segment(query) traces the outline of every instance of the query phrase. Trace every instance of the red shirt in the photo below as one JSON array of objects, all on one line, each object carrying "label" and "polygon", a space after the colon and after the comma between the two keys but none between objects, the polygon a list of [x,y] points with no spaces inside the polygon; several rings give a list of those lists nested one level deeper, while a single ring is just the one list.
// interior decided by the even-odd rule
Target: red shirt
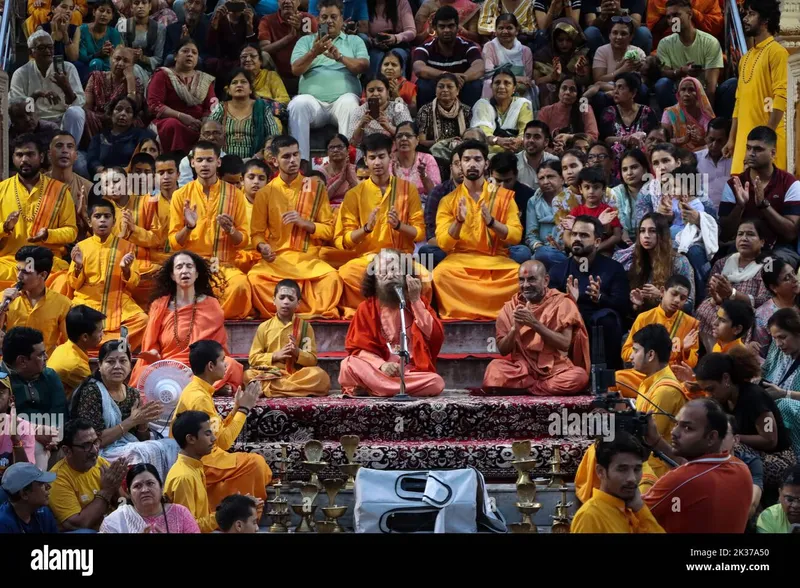
[{"label": "red shirt", "polygon": [[650,511],[667,533],[743,533],[747,524],[753,493],[753,481],[748,468],[742,461],[726,453],[706,455],[672,470],[662,476],[643,498]]},{"label": "red shirt", "polygon": [[[282,19],[279,12],[264,17],[259,21],[258,30],[258,37],[259,41],[275,42],[290,35],[292,31],[290,24]],[[294,77],[291,70],[291,54],[300,37],[298,36],[277,52],[270,54],[276,65],[276,69],[281,77]],[[317,19],[312,15],[305,12],[299,12],[301,20],[305,25],[307,18],[310,25],[310,31],[301,31],[301,35],[317,32]]]},{"label": "red shirt", "polygon": [[[585,215],[591,216],[599,219],[600,214],[607,209],[615,209],[603,201],[597,207],[591,208],[584,204],[578,205],[570,211],[570,215],[577,218],[578,216]],[[618,217],[611,222],[612,231],[613,233],[613,228],[622,227]]]}]

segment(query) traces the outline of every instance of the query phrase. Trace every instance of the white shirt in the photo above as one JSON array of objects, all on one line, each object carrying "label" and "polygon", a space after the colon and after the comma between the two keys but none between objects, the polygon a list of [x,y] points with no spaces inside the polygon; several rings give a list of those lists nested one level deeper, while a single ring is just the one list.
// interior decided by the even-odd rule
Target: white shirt
[{"label": "white shirt", "polygon": [[64,92],[52,79],[54,71],[52,63],[47,71],[47,77],[42,74],[33,59],[14,72],[11,79],[9,98],[9,102],[23,101],[37,92],[54,92],[60,99],[57,104],[52,104],[47,98],[41,98],[36,101],[36,109],[41,119],[58,122],[70,106],[83,106],[85,102],[84,90],[74,64],[64,61],[64,70],[67,75],[71,87],[76,97],[74,102],[66,105]]},{"label": "white shirt", "polygon": [[731,178],[731,174],[732,158],[721,158],[716,164],[708,153],[708,148],[695,152],[698,161],[697,168],[698,173],[708,178],[708,196],[714,205],[715,209],[719,211],[719,207],[727,181]]},{"label": "white shirt", "polygon": [[[534,190],[538,190],[538,171],[529,164],[526,153],[523,149],[517,156],[518,164],[518,181]],[[540,161],[540,165],[545,162],[550,161],[556,161],[560,159],[556,156],[546,151],[542,153],[542,157]]]}]

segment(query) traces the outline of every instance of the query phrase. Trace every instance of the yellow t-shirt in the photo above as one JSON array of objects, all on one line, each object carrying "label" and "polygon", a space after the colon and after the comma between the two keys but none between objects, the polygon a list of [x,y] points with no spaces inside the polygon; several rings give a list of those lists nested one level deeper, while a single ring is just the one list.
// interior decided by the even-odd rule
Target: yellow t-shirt
[{"label": "yellow t-shirt", "polygon": [[49,506],[53,512],[59,525],[71,517],[78,514],[95,499],[95,495],[101,490],[101,468],[109,466],[109,462],[102,457],[98,457],[97,462],[93,468],[86,472],[79,472],[70,467],[64,458],[54,465],[51,471],[57,474],[57,478],[53,483],[50,491]]},{"label": "yellow t-shirt", "polygon": [[61,380],[63,384],[67,400],[71,399],[72,394],[81,382],[91,374],[88,355],[79,347],[73,342],[69,340],[58,346],[52,354],[47,360],[47,366],[54,370]]}]

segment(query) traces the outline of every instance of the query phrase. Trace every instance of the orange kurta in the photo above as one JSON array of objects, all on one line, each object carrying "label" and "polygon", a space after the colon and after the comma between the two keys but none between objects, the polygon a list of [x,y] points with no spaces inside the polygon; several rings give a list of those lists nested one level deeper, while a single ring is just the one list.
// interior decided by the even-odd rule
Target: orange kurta
[{"label": "orange kurta", "polygon": [[[199,180],[194,180],[177,190],[172,196],[170,213],[169,244],[173,251],[190,250],[210,261],[212,267],[226,282],[224,291],[219,297],[226,319],[242,319],[247,317],[252,309],[251,290],[246,276],[234,266],[238,250],[244,249],[250,242],[244,193],[234,186],[218,180],[210,189],[207,197]],[[196,225],[183,245],[177,242],[176,236],[184,227],[184,204],[187,200],[191,206],[196,206],[198,217]],[[220,213],[229,214],[234,220],[234,226],[245,238],[238,244],[234,244],[230,236],[222,230],[216,219]]]},{"label": "orange kurta", "polygon": [[[208,339],[216,341],[222,345],[227,356],[229,352],[227,332],[224,325],[224,316],[221,306],[215,298],[207,297],[198,302],[189,342],[186,346],[176,340],[174,333],[176,316],[174,311],[169,310],[170,297],[165,296],[155,300],[150,307],[148,324],[143,336],[142,351],[158,351],[161,360],[174,360],[189,365],[189,345],[197,341]],[[226,376],[214,384],[216,390],[229,383],[234,391],[243,384],[243,367],[239,362],[226,356]],[[185,341],[192,321],[193,305],[188,305],[178,310],[177,316],[178,324],[178,336]],[[141,376],[150,361],[150,357],[142,356],[137,361],[131,375],[130,386],[136,387]]]},{"label": "orange kurta", "polygon": [[[401,179],[392,177],[386,191],[382,193],[380,189],[371,179],[367,179],[348,191],[339,209],[334,235],[336,248],[353,253],[357,256],[340,267],[339,274],[343,283],[343,292],[339,305],[343,318],[352,318],[359,304],[363,299],[361,292],[361,284],[365,271],[373,257],[384,248],[393,248],[405,253],[413,253],[416,242],[422,242],[425,237],[423,212],[417,189],[413,184]],[[413,239],[393,229],[388,222],[388,214],[392,207],[396,207],[401,222],[417,229],[417,236]],[[365,225],[376,206],[379,210],[374,228],[358,245],[352,241],[351,234]],[[423,282],[423,298],[430,300],[431,288],[427,271],[417,264],[416,268],[421,274]]]},{"label": "orange kurta", "polygon": [[517,389],[526,389],[533,395],[565,395],[576,394],[584,390],[588,384],[589,354],[588,335],[578,308],[570,296],[554,289],[548,289],[540,304],[527,303],[520,294],[505,304],[497,319],[496,336],[498,341],[507,336],[514,325],[514,310],[521,305],[525,305],[544,326],[556,332],[560,332],[568,328],[573,329],[572,343],[569,353],[550,348],[535,330],[527,326],[518,328],[510,358],[497,359],[492,361],[487,368],[483,383],[484,388]]},{"label": "orange kurta", "polygon": [[[503,188],[495,188],[485,181],[481,196],[475,202],[463,183],[439,202],[436,219],[436,238],[439,246],[448,256],[433,270],[434,289],[440,315],[444,319],[496,319],[504,304],[516,294],[518,287],[518,276],[519,264],[508,257],[508,246],[518,244],[522,236],[522,228],[518,209],[512,192]],[[494,232],[486,226],[481,213],[481,204],[486,204],[494,219],[508,227],[508,235],[501,241]],[[462,226],[459,240],[454,239],[448,232],[455,219],[461,197],[466,200],[467,210],[466,221]]]},{"label": "orange kurta", "polygon": [[[648,311],[638,315],[622,349],[622,360],[629,363],[632,357],[633,343],[633,336],[643,327],[650,324],[661,324],[668,330],[673,346],[670,358],[670,365],[678,365],[684,362],[693,368],[698,364],[699,339],[691,348],[685,348],[683,342],[686,336],[694,329],[699,329],[699,321],[680,310],[668,317],[660,305]],[[633,368],[616,371],[617,390],[624,396],[630,398],[635,398],[638,390],[646,376]]]},{"label": "orange kurta", "polygon": [[[319,317],[326,318],[339,318],[337,307],[342,294],[342,283],[336,269],[319,259],[320,246],[333,238],[333,218],[324,184],[315,178],[305,178],[298,175],[289,185],[279,176],[258,192],[254,203],[251,230],[253,245],[257,247],[266,242],[277,256],[272,262],[262,259],[249,271],[248,280],[252,289],[253,303],[262,316],[271,317],[277,312],[274,303],[275,286],[283,279],[294,279],[301,287],[301,298],[298,313],[303,318]],[[296,210],[303,219],[314,223],[315,229],[313,235],[295,224],[285,224],[282,219],[283,214]]]}]

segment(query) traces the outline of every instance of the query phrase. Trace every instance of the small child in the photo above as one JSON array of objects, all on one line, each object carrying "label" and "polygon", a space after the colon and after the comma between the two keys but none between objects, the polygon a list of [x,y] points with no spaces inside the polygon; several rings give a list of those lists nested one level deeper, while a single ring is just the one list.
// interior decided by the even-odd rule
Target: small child
[{"label": "small child", "polygon": [[603,170],[596,167],[587,167],[582,169],[578,175],[583,200],[583,204],[577,206],[570,211],[570,216],[574,218],[583,215],[593,216],[599,219],[606,229],[603,239],[597,248],[597,252],[609,256],[613,254],[615,248],[622,240],[622,226],[618,218],[618,211],[602,201],[606,193],[607,183]]},{"label": "small child", "polygon": [[749,303],[739,300],[728,299],[723,301],[717,311],[717,315],[712,328],[712,334],[716,342],[713,348],[713,352],[727,353],[733,347],[737,345],[743,345],[742,339],[746,337],[752,327],[754,320],[754,311]]},{"label": "small child", "polygon": [[295,316],[301,297],[300,287],[293,279],[283,279],[275,287],[274,301],[276,315],[259,326],[249,354],[250,369],[245,376],[250,379],[260,380],[264,396],[271,397],[325,396],[330,388],[330,379],[327,373],[317,366],[317,355],[314,331],[308,322]]},{"label": "small child", "polygon": [[96,198],[89,203],[88,211],[92,236],[78,243],[71,251],[72,262],[69,271],[69,286],[73,291],[73,305],[84,304],[101,312],[106,316],[104,325],[105,333],[103,341],[120,338],[120,330],[123,325],[128,329],[128,342],[131,350],[135,351],[141,342],[147,323],[147,316],[132,298],[131,292],[138,285],[140,276],[136,259],[136,247],[128,241],[112,235],[115,224],[116,206],[108,200]]},{"label": "small child", "polygon": [[250,534],[259,532],[257,503],[252,497],[239,494],[236,494],[225,497],[216,510],[215,517],[221,531],[227,534]]},{"label": "small child", "polygon": [[47,366],[53,369],[59,376],[64,386],[67,400],[71,398],[73,392],[84,379],[91,375],[88,352],[98,350],[104,334],[103,323],[106,316],[102,313],[86,305],[78,305],[70,309],[66,316],[66,328],[68,340],[57,347],[47,359]]},{"label": "small child", "polygon": [[243,179],[245,168],[244,163],[240,157],[228,154],[222,157],[219,172],[219,178],[223,181],[233,185],[238,189],[242,189]]},{"label": "small child", "polygon": [[134,155],[130,161],[129,170],[129,176],[133,181],[129,182],[130,195],[150,195],[156,193],[155,182],[155,159],[148,153],[141,152]]},{"label": "small child", "polygon": [[[649,324],[662,324],[670,334],[673,346],[669,362],[672,369],[684,372],[688,368],[690,375],[698,360],[699,342],[699,321],[681,310],[688,300],[691,288],[689,281],[685,276],[677,274],[670,277],[661,291],[662,295],[660,305],[638,315],[622,348],[622,360],[627,363],[632,361],[634,336],[640,329]],[[624,397],[635,398],[640,385],[644,379],[644,374],[633,369],[616,371],[617,388]],[[631,293],[631,301],[635,307],[644,303],[642,293],[635,288]]]},{"label": "small child", "polygon": [[[256,194],[266,186],[270,174],[269,167],[263,161],[256,159],[250,159],[243,167],[242,189],[245,195],[245,203],[247,218],[247,225],[249,228],[252,218],[252,212]],[[244,249],[238,250],[234,265],[246,275],[253,266],[263,258],[256,250],[251,241]],[[223,178],[224,182],[228,180]]]},{"label": "small child", "polygon": [[370,177],[370,173],[365,160],[362,156],[356,164],[356,175],[359,182],[366,180]]}]

